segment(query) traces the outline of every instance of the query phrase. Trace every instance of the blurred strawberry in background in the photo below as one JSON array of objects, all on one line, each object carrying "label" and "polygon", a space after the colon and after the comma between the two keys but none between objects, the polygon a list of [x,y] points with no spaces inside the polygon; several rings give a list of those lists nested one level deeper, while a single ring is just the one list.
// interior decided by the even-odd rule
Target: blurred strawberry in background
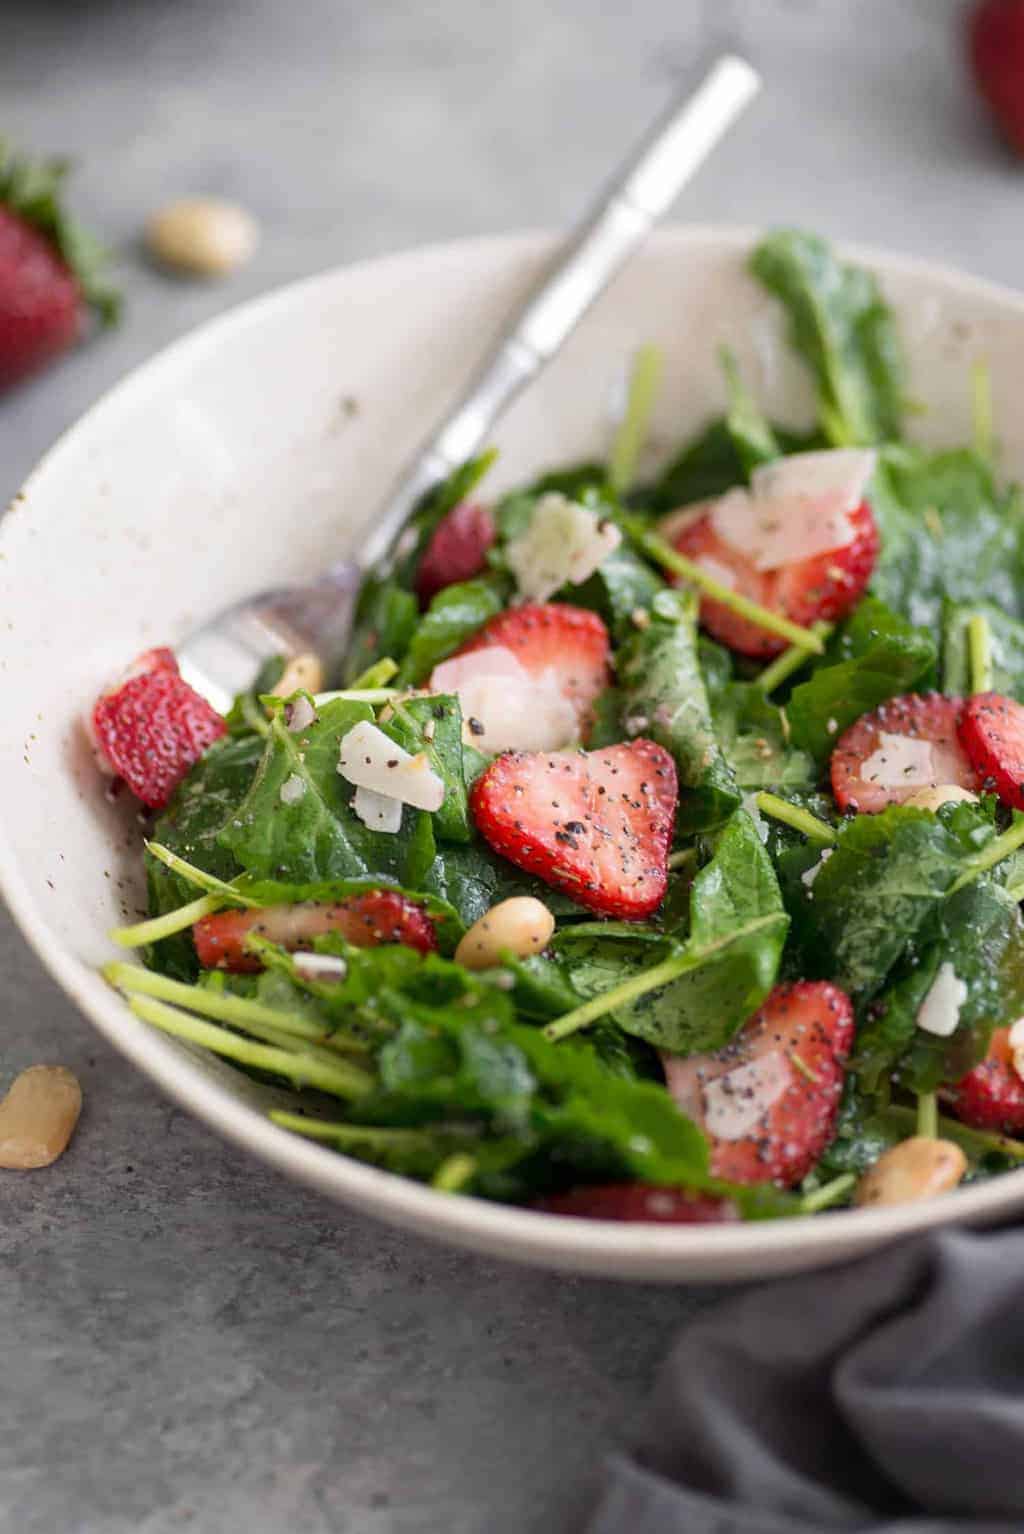
[{"label": "blurred strawberry in background", "polygon": [[1024,155],[1024,0],[980,0],[969,14],[968,29],[971,65],[976,84],[1006,139],[1016,152]]},{"label": "blurred strawberry in background", "polygon": [[119,299],[104,276],[105,256],[98,244],[67,215],[60,202],[61,185],[68,169],[65,161],[34,162],[12,155],[0,141],[0,389],[6,388],[45,364],[75,342],[85,331],[91,314],[106,325],[116,318]]}]

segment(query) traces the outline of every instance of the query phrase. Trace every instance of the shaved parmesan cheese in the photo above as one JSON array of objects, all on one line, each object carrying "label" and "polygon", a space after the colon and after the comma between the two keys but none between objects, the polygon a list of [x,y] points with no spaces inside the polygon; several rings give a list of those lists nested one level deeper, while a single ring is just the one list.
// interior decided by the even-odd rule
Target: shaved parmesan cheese
[{"label": "shaved parmesan cheese", "polygon": [[878,748],[862,763],[859,776],[865,781],[886,789],[904,787],[909,791],[922,787],[935,785],[937,781],[932,742],[918,738],[892,734],[882,731],[880,735]]},{"label": "shaved parmesan cheese", "polygon": [[822,851],[818,861],[800,875],[801,881],[807,889],[811,890],[815,881],[823,866],[833,854],[833,849],[827,848]]},{"label": "shaved parmesan cheese", "polygon": [[952,964],[946,960],[940,967],[935,978],[916,1015],[917,1026],[924,1031],[936,1036],[944,1038],[951,1036],[957,1028],[960,1011],[968,996],[968,987],[956,974]]},{"label": "shaved parmesan cheese", "polygon": [[506,556],[523,600],[545,601],[565,584],[577,585],[587,580],[621,541],[621,532],[610,520],[599,518],[595,512],[556,492],[540,496],[534,507],[529,526],[525,533],[508,545]]},{"label": "shaved parmesan cheese", "polygon": [[368,721],[360,721],[341,739],[338,772],[349,782],[424,810],[437,811],[444,800],[444,783],[431,768],[425,752],[412,756],[393,741],[376,725]]},{"label": "shaved parmesan cheese", "polygon": [[1012,1026],[1009,1031],[1008,1040],[1009,1047],[1013,1050],[1024,1050],[1024,1017],[1017,1020]]},{"label": "shaved parmesan cheese", "polygon": [[505,750],[554,751],[575,742],[578,728],[577,714],[571,702],[564,696],[554,672],[544,672],[539,678],[527,672],[510,649],[493,645],[441,663],[432,673],[430,685],[432,692],[457,694],[465,721],[472,721],[465,738],[477,749],[495,755]]},{"label": "shaved parmesan cheese", "polygon": [[875,465],[875,454],[868,450],[846,449],[793,455],[759,467],[752,472],[750,493],[740,488],[729,492],[715,504],[710,519],[717,535],[747,557],[761,572],[776,569],[848,546],[856,535],[848,515],[860,504]]},{"label": "shaved parmesan cheese", "polygon": [[306,783],[302,777],[293,773],[284,781],[279,791],[279,796],[282,802],[288,805],[296,803],[302,799],[306,791]]},{"label": "shaved parmesan cheese", "polygon": [[300,951],[294,954],[292,961],[295,969],[302,978],[316,981],[335,980],[340,981],[346,977],[348,967],[344,959],[338,956]]},{"label": "shaved parmesan cheese", "polygon": [[361,786],[357,788],[352,800],[352,811],[372,830],[392,834],[397,833],[401,828],[403,805],[401,800]]},{"label": "shaved parmesan cheese", "polygon": [[852,448],[805,452],[786,456],[758,466],[751,473],[751,489],[755,499],[774,500],[831,497],[842,511],[851,511],[861,503],[876,465],[877,455],[873,449]]},{"label": "shaved parmesan cheese", "polygon": [[703,1089],[705,1125],[709,1134],[719,1139],[730,1141],[742,1139],[751,1133],[793,1082],[792,1066],[780,1051],[775,1050],[758,1057],[707,1083]]}]

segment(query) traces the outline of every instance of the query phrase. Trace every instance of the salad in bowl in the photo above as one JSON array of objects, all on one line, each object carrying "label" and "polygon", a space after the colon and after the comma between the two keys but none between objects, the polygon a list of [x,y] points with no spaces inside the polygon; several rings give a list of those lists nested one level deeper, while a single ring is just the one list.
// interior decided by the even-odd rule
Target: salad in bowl
[{"label": "salad in bowl", "polygon": [[900,337],[872,275],[840,262],[818,238],[782,231],[754,249],[751,270],[788,313],[791,343],[816,380],[818,425],[801,435],[775,426],[724,353],[730,409],[653,474],[638,473],[659,355],[641,350],[606,461],[567,465],[498,498],[487,495],[492,453],[464,465],[423,501],[393,554],[364,584],[351,649],[338,676],[315,654],[279,658],[223,717],[186,683],[170,649],[149,649],[87,711],[96,761],[140,799],[150,916],[113,934],[128,955],[103,971],[142,1019],[296,1095],[271,1111],[276,1123],[382,1168],[452,1191],[562,1214],[663,1223],[764,1219],[923,1199],[1024,1162],[1024,680],[1024,511],[996,474],[984,373],[977,374],[976,442],[937,453],[907,443]]}]

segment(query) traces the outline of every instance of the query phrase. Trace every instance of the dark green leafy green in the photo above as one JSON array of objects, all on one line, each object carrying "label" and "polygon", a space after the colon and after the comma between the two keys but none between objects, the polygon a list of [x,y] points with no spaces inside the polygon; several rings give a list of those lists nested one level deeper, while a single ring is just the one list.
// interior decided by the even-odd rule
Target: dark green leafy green
[{"label": "dark green leafy green", "polygon": [[634,632],[618,652],[617,667],[623,706],[623,721],[627,735],[649,737],[671,752],[677,764],[680,786],[679,829],[714,826],[726,820],[739,803],[740,796],[734,778],[715,737],[709,700],[698,660],[697,637],[697,599],[695,593],[665,590],[653,601],[647,626]]},{"label": "dark green leafy green", "polygon": [[734,355],[727,347],[721,347],[719,353],[729,393],[729,407],[726,424],[746,476],[760,464],[779,457],[782,451],[773,431],[750,392],[744,384]]},{"label": "dark green leafy green", "polygon": [[876,598],[865,597],[831,642],[827,653],[808,679],[794,687],[785,709],[793,742],[821,764],[829,757],[839,736],[862,715],[889,699],[912,690],[933,670],[937,657],[937,645],[929,632],[911,625]]},{"label": "dark green leafy green", "polygon": [[[895,1072],[895,1079],[913,1093],[932,1092],[941,1084],[954,1083],[983,1058],[993,1029],[1014,1022],[1024,1006],[1024,937],[1018,905],[994,879],[983,878],[953,894],[939,907],[903,958],[886,990],[875,1000],[859,1033],[854,1067],[868,1090],[875,1091],[885,1076]],[[916,1017],[943,964],[951,964],[957,978],[967,987],[955,1032],[946,1039],[919,1029]]]},{"label": "dark green leafy green", "polygon": [[930,454],[918,448],[903,445],[886,448],[880,455],[869,498],[882,536],[882,549],[870,589],[891,609],[934,634],[940,631],[945,603],[970,605],[987,600],[1015,620],[1024,621],[1024,516],[1016,490],[1001,491],[996,485],[990,463],[969,449]]},{"label": "dark green leafy green", "polygon": [[684,944],[666,936],[660,943],[655,930],[637,931],[623,924],[602,930],[591,924],[558,932],[556,949],[565,959],[575,988],[586,1000],[611,990],[613,986],[676,954],[687,962],[686,970],[668,984],[613,1012],[614,1020],[628,1032],[675,1053],[713,1050],[723,1045],[766,997],[776,978],[788,924],[774,870],[750,816],[738,810],[723,830],[711,861],[697,874],[690,889],[689,931]]},{"label": "dark green leafy green", "polygon": [[753,274],[786,306],[791,344],[812,370],[817,386],[820,418],[827,439],[835,445],[868,444],[896,439],[901,434],[904,399],[904,365],[893,316],[883,300],[875,277],[863,269],[841,263],[824,240],[798,231],[780,230],[759,244],[750,260]]},{"label": "dark green leafy green", "polygon": [[444,783],[445,795],[441,808],[433,814],[435,833],[440,839],[468,843],[473,835],[469,814],[466,778],[464,770],[462,735],[462,713],[458,697],[454,695],[435,695],[428,697],[415,697],[393,702],[391,717],[379,721],[381,729],[412,755],[425,753],[432,769]]},{"label": "dark green leafy green", "polygon": [[353,633],[343,671],[344,683],[349,684],[382,655],[389,655],[400,661],[405,654],[419,621],[419,607],[415,595],[392,578],[369,576],[361,590],[354,620]]},{"label": "dark green leafy green", "polygon": [[436,595],[413,633],[396,681],[397,686],[416,686],[423,682],[438,663],[448,657],[467,639],[504,608],[508,592],[507,582],[495,574],[448,586]]},{"label": "dark green leafy green", "polygon": [[802,930],[805,954],[815,965],[815,975],[830,979],[862,1001],[878,993],[905,948],[934,913],[966,864],[965,843],[937,815],[904,806],[891,806],[879,814],[858,816],[840,825],[836,847],[821,865],[810,889],[805,886],[801,909],[794,913],[794,925]]},{"label": "dark green leafy green", "polygon": [[[844,1172],[862,1173],[875,1163],[882,1153],[916,1133],[916,1112],[913,1108],[874,1097],[859,1090],[856,1077],[848,1077],[837,1125],[836,1136],[818,1164],[819,1173],[829,1176]],[[969,1163],[968,1181],[978,1181],[1020,1165],[1024,1160],[1024,1143],[998,1134],[973,1129],[952,1118],[939,1116],[939,1135],[960,1145]]]},{"label": "dark green leafy green", "polygon": [[[357,722],[374,718],[370,706],[338,698],[323,705],[313,723],[296,735],[288,729],[281,707],[274,711],[264,753],[247,794],[218,834],[218,841],[246,871],[257,877],[300,883],[371,876],[391,880],[410,889],[420,889],[435,852],[430,814],[405,807],[401,829],[395,836],[370,830],[351,810],[352,787],[337,771],[341,739]],[[300,796],[285,801],[280,793],[286,782],[303,785]]]},{"label": "dark green leafy green", "polygon": [[599,613],[607,625],[615,643],[623,643],[635,629],[634,615],[647,613],[659,592],[665,590],[664,583],[647,563],[624,542],[604,559],[599,567],[587,581],[568,590],[565,595],[574,605],[589,608]]},{"label": "dark green leafy green", "polygon": [[[154,826],[152,838],[207,873],[228,881],[240,872],[240,864],[219,839],[247,793],[264,751],[264,740],[256,734],[225,736],[210,748],[189,773]],[[150,916],[158,916],[174,910],[198,897],[197,889],[147,852],[145,859]],[[189,931],[163,940],[144,951],[146,965],[175,978],[190,980],[197,971],[197,962]]]}]

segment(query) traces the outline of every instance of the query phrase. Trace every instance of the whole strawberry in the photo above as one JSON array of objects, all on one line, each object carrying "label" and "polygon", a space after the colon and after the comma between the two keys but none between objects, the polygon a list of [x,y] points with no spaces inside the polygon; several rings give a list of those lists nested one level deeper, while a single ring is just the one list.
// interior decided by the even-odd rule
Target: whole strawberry
[{"label": "whole strawberry", "polygon": [[103,277],[103,255],[97,244],[66,215],[59,201],[60,186],[68,168],[64,162],[52,161],[34,164],[10,154],[0,141],[0,390],[9,387],[71,346],[81,336],[91,310],[103,324],[112,322],[117,314],[118,298]]},{"label": "whole strawberry", "polygon": [[980,0],[969,16],[968,36],[971,66],[976,84],[1009,144],[1019,153],[1024,154],[1024,0]]}]

